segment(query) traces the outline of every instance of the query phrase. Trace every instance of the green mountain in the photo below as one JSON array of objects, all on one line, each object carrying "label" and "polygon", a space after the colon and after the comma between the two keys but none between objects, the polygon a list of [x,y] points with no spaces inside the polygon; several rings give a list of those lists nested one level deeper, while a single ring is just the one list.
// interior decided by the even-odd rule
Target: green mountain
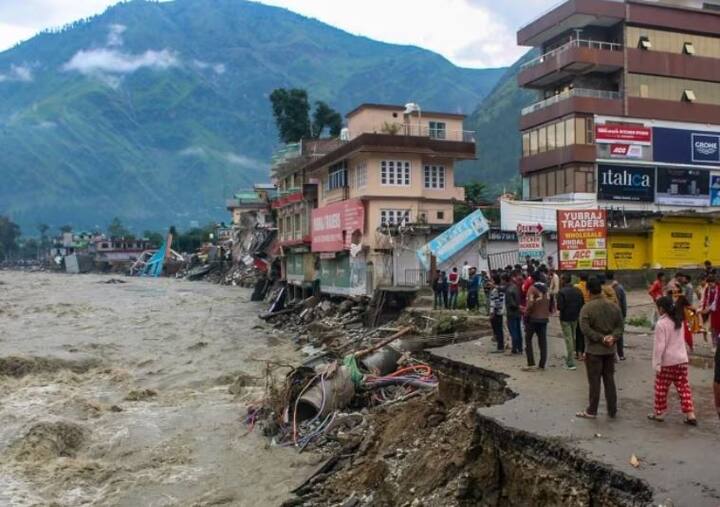
[{"label": "green mountain", "polygon": [[478,180],[485,183],[491,191],[499,193],[506,189],[511,192],[517,189],[519,180],[519,160],[521,152],[521,139],[519,133],[519,121],[521,109],[537,100],[536,95],[532,92],[520,89],[517,84],[517,76],[522,65],[536,56],[535,51],[529,51],[506,71],[494,88],[466,120],[465,127],[469,130],[474,130],[477,144],[477,160],[464,162],[459,166],[457,176],[460,181]]},{"label": "green mountain", "polygon": [[267,95],[276,87],[306,87],[312,100],[324,100],[343,113],[363,102],[405,103],[413,100],[428,109],[460,112],[473,110],[506,70],[458,68],[437,54],[415,47],[388,44],[353,35],[283,9],[243,0],[177,0],[172,3],[136,0],[116,5],[98,16],[75,23],[59,31],[43,33],[0,54],[0,214],[8,213],[28,231],[39,221],[57,226],[68,222],[78,227],[104,226],[116,214],[139,230],[143,227],[185,226],[192,220],[227,219],[223,201],[238,189],[268,179],[268,159],[278,142]]}]

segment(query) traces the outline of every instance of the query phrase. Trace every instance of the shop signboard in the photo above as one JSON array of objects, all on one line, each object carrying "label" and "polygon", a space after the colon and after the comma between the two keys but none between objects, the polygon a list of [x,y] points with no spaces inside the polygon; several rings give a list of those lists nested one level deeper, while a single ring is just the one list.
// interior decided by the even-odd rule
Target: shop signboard
[{"label": "shop signboard", "polygon": [[418,259],[426,270],[430,268],[430,255],[435,256],[438,264],[442,264],[451,258],[481,236],[489,231],[489,225],[481,210],[476,210],[465,218],[448,229],[421,248],[417,252]]},{"label": "shop signboard", "polygon": [[720,173],[711,173],[710,178],[710,206],[720,206]]},{"label": "shop signboard", "polygon": [[595,129],[596,143],[618,143],[643,145],[648,145],[652,143],[652,129],[644,126],[624,125],[598,124]]},{"label": "shop signboard", "polygon": [[607,217],[606,210],[600,209],[592,210],[557,210],[559,270],[600,270],[607,269]]},{"label": "shop signboard", "polygon": [[655,192],[655,167],[608,165],[598,165],[598,200],[604,200],[650,202],[654,202]]},{"label": "shop signboard", "polygon": [[710,172],[704,169],[693,169],[658,167],[657,172],[656,203],[660,204],[698,207],[710,205]]},{"label": "shop signboard", "polygon": [[312,252],[336,252],[344,250],[349,250],[353,233],[358,231],[362,234],[364,227],[364,207],[362,201],[358,199],[351,199],[312,210],[312,239],[311,246]]},{"label": "shop signboard", "polygon": [[544,257],[543,238],[542,234],[543,228],[541,224],[518,224],[517,228],[518,246],[518,262],[524,261],[528,256],[534,259],[541,259]]},{"label": "shop signboard", "polygon": [[704,165],[720,166],[720,131],[703,131],[656,127],[653,130],[654,141],[653,156],[655,161],[660,162],[681,164]]}]

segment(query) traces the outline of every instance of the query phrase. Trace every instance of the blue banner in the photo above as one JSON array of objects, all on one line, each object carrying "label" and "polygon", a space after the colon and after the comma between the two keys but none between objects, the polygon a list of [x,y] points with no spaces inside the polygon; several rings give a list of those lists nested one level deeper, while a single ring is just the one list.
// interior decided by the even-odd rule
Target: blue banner
[{"label": "blue banner", "polygon": [[462,250],[472,242],[484,234],[489,231],[489,225],[481,210],[477,210],[465,218],[448,229],[417,251],[417,255],[421,263],[427,271],[430,267],[430,255],[435,255],[438,264],[445,262]]},{"label": "blue banner", "polygon": [[720,132],[698,131],[656,127],[653,130],[653,160],[659,162],[700,165],[720,165]]}]

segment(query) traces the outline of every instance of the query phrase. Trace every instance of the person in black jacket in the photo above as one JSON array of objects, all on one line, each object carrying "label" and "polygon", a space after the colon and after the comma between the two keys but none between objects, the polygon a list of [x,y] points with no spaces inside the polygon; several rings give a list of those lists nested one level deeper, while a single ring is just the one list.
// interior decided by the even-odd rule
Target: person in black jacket
[{"label": "person in black jacket", "polygon": [[505,302],[507,325],[511,340],[512,354],[522,354],[523,350],[523,341],[521,321],[521,296],[520,285],[522,282],[522,275],[518,270],[512,272],[512,278],[509,278],[507,274],[503,275],[502,280],[506,287],[505,294]]},{"label": "person in black jacket", "polygon": [[[613,289],[616,295],[623,319],[623,324],[627,317],[627,297],[623,286],[614,279],[614,274],[611,270],[606,273],[606,278],[609,284]],[[617,350],[618,356],[621,361],[625,361],[624,348],[624,339],[622,335],[618,338],[617,345]]]},{"label": "person in black jacket", "polygon": [[558,293],[557,304],[560,316],[560,322],[566,345],[566,361],[565,368],[571,370],[576,370],[575,359],[575,348],[576,336],[580,311],[584,304],[584,298],[582,292],[576,287],[572,285],[571,274],[565,273],[562,277],[562,287]]}]

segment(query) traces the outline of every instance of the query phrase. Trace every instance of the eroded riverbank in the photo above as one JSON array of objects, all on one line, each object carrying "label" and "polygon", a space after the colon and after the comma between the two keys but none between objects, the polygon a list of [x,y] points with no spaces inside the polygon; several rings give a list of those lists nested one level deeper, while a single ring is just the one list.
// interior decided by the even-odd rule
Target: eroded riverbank
[{"label": "eroded riverbank", "polygon": [[[5,375],[0,376],[0,505],[151,505],[277,505],[317,461],[316,456],[270,447],[261,435],[248,433],[242,422],[247,404],[262,396],[266,361],[294,364],[300,357],[291,345],[256,327],[259,308],[244,289],[170,280],[127,279],[125,284],[104,284],[108,276],[77,276],[0,272],[0,357]],[[228,385],[240,374],[250,379],[238,398],[228,393]],[[10,358],[18,356],[35,360],[18,362]]]}]

